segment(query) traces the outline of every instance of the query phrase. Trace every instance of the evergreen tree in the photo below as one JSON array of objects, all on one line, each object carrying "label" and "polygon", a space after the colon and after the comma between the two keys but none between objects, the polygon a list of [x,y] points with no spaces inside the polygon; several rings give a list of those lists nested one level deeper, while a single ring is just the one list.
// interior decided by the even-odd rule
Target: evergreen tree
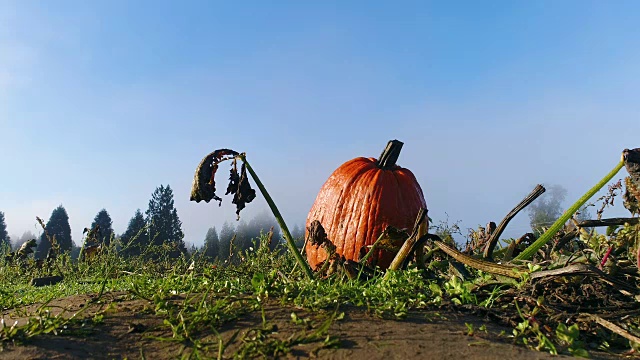
[{"label": "evergreen tree", "polygon": [[[59,252],[61,253],[72,249],[73,242],[71,236],[71,232],[68,215],[64,207],[61,205],[55,209],[54,209],[45,227],[50,237],[55,237],[55,240],[59,246]],[[43,232],[40,238],[35,254],[35,258],[45,258],[51,248],[51,244],[46,236],[45,232]]]},{"label": "evergreen tree", "polygon": [[249,245],[251,245],[254,240],[259,241],[261,234],[267,234],[273,227],[273,235],[271,239],[271,243],[269,245],[270,249],[275,249],[280,243],[281,239],[280,228],[275,218],[270,213],[265,210],[258,214],[249,221],[248,228]]},{"label": "evergreen tree", "polygon": [[7,225],[6,225],[4,212],[0,212],[0,248],[5,248],[3,247],[9,246],[10,248],[11,244],[10,239],[7,230]]},{"label": "evergreen tree", "polygon": [[130,220],[127,228],[125,232],[121,237],[121,240],[125,255],[139,255],[145,247],[149,245],[149,239],[145,229],[146,223],[142,213],[138,208],[134,215]]},{"label": "evergreen tree", "polygon": [[[193,256],[198,250],[198,248],[194,245],[196,244],[190,244],[188,247],[188,248],[187,252],[189,256]],[[185,243],[185,247],[186,246],[187,244]]]},{"label": "evergreen tree", "polygon": [[186,247],[183,239],[184,235],[181,226],[182,224],[178,216],[177,211],[174,206],[173,192],[169,185],[165,187],[162,185],[155,190],[149,203],[149,206],[146,212],[146,220],[149,225],[149,236],[150,240],[153,245],[161,245],[165,243],[174,244],[176,251],[171,253],[170,257],[177,257],[181,253],[186,253]]},{"label": "evergreen tree", "polygon": [[230,250],[230,246],[231,240],[235,234],[234,226],[227,222],[225,222],[222,227],[219,236],[219,242],[218,259],[225,260],[229,258]]},{"label": "evergreen tree", "polygon": [[97,233],[96,238],[100,244],[109,245],[114,232],[112,226],[112,220],[107,210],[103,208],[103,209],[98,212],[93,221],[91,225],[91,229],[95,229],[96,225],[99,227]]},{"label": "evergreen tree", "polygon": [[240,219],[236,227],[235,233],[236,237],[232,245],[233,246],[232,250],[233,254],[237,254],[237,252],[248,249],[251,245],[251,240],[253,235],[247,223],[244,219]]},{"label": "evergreen tree", "polygon": [[247,222],[242,219],[238,222],[235,232],[236,237],[233,243],[233,248],[234,252],[247,250],[255,244],[253,243],[261,241],[261,234],[266,235],[272,227],[274,232],[273,234],[269,246],[273,251],[280,243],[281,239],[280,228],[275,219],[270,213],[263,211]]},{"label": "evergreen tree", "polygon": [[219,239],[218,234],[215,227],[213,227],[208,229],[204,242],[205,252],[205,256],[213,260],[218,256],[219,248]]}]

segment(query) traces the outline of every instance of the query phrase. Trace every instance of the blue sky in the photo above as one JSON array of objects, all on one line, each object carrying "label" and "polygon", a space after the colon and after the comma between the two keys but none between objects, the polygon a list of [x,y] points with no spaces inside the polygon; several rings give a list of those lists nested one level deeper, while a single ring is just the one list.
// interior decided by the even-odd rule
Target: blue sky
[{"label": "blue sky", "polygon": [[[5,212],[9,233],[37,232],[35,215],[46,219],[57,205],[63,204],[69,213],[74,241],[81,242],[81,231],[103,207],[113,216],[115,232],[122,233],[137,208],[145,210],[152,191],[161,184],[171,184],[187,241],[201,245],[208,228],[235,219],[232,207],[188,202],[193,172],[200,159],[213,149],[226,147],[245,152],[291,226],[303,223],[322,183],[343,162],[357,156],[378,156],[390,138],[406,142],[398,164],[413,170],[424,190],[432,219],[459,221],[464,229],[500,219],[538,183],[559,184],[569,189],[567,203],[576,199],[615,165],[623,148],[640,147],[640,26],[640,3],[588,1],[405,1],[387,2],[353,1],[249,1],[245,2],[185,1],[0,1],[0,210]],[[506,235],[518,236],[528,230],[526,213],[515,218]],[[247,218],[267,207],[261,198],[246,209]],[[620,206],[607,214],[625,215]]]}]

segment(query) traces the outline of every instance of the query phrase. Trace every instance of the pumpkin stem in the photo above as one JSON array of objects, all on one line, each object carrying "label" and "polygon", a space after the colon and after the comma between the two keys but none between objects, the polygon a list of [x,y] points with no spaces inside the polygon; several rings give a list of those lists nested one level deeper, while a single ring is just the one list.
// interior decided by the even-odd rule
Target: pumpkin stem
[{"label": "pumpkin stem", "polygon": [[398,158],[400,154],[403,144],[403,142],[396,140],[392,140],[388,142],[386,147],[377,161],[377,165],[380,169],[387,170],[393,169],[396,164]]}]

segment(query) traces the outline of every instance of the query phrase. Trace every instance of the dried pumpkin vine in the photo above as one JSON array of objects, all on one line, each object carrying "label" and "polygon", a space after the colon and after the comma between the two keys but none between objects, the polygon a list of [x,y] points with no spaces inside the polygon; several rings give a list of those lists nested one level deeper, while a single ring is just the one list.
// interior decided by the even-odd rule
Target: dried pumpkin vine
[{"label": "dried pumpkin vine", "polygon": [[[203,158],[196,170],[192,186],[190,201],[199,202],[203,200],[207,203],[212,200],[217,200],[221,205],[222,199],[216,193],[215,175],[221,162],[228,160],[232,161],[229,180],[225,195],[233,194],[233,198],[232,203],[236,205],[236,214],[239,216],[240,211],[249,203],[255,199],[257,193],[251,187],[246,173],[248,172],[256,183],[261,192],[268,204],[280,227],[287,243],[289,250],[294,256],[298,263],[305,272],[308,278],[313,278],[313,273],[307,262],[303,258],[295,245],[294,241],[282,216],[270,195],[249,163],[247,162],[245,153],[239,153],[230,149],[220,149],[214,151]],[[240,172],[238,172],[237,165],[237,159],[242,161]]]}]

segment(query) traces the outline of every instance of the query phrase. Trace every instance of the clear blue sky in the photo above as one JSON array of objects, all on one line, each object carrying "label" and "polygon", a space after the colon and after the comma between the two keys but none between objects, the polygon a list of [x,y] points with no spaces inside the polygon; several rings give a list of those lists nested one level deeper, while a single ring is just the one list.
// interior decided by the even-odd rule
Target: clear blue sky
[{"label": "clear blue sky", "polygon": [[[212,149],[226,147],[245,152],[291,225],[302,224],[319,188],[333,170],[343,162],[357,156],[378,156],[388,140],[396,138],[406,143],[398,163],[413,170],[424,190],[432,219],[461,220],[464,228],[499,220],[538,183],[559,184],[569,189],[568,202],[576,199],[615,165],[623,148],[640,147],[640,1],[391,1],[244,1],[54,1],[0,0],[0,211],[5,211],[9,234],[36,231],[35,216],[47,219],[56,205],[63,204],[69,213],[74,241],[80,243],[82,230],[102,207],[110,211],[116,232],[121,233],[138,207],[144,211],[153,190],[161,184],[171,184],[187,241],[201,245],[208,228],[234,218],[233,208],[187,201],[194,170],[201,158]],[[528,230],[526,213],[515,219],[507,234],[517,236]],[[267,207],[261,198],[247,209],[246,217]]]}]

